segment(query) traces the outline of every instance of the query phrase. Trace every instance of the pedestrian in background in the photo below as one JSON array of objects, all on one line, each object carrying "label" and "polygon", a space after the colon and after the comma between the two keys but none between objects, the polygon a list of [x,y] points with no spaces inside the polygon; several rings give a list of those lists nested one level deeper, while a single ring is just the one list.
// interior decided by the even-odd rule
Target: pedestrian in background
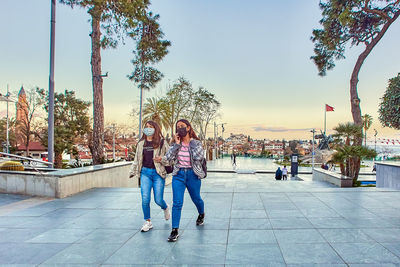
[{"label": "pedestrian in background", "polygon": [[282,180],[287,180],[288,172],[287,167],[286,169],[286,165],[284,165],[284,168],[282,170]]},{"label": "pedestrian in background", "polygon": [[275,179],[277,180],[281,180],[282,178],[282,171],[279,166],[275,173]]}]

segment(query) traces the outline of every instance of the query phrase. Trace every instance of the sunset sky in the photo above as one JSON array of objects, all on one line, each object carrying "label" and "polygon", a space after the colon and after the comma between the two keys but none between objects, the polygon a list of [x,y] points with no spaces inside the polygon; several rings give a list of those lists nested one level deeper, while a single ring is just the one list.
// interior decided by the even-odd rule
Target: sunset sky
[{"label": "sunset sky", "polygon": [[[230,0],[152,0],[151,10],[161,16],[160,23],[167,39],[172,42],[170,52],[157,67],[166,75],[156,89],[145,93],[145,97],[164,95],[167,86],[182,75],[192,82],[195,88],[203,86],[215,94],[222,105],[220,117],[216,123],[226,122],[225,138],[230,133],[244,133],[256,138],[288,139],[295,138],[310,139],[310,128],[322,129],[325,103],[334,107],[336,111],[327,113],[327,128],[329,134],[334,126],[341,122],[352,121],[349,97],[349,79],[357,57],[364,47],[348,47],[345,59],[337,62],[335,68],[325,77],[318,76],[316,67],[310,59],[313,54],[313,43],[309,40],[313,29],[318,27],[321,16],[317,0],[248,1]],[[8,83],[11,91],[18,91],[22,84],[26,89],[36,86],[48,89],[49,59],[50,0],[2,0],[0,12],[0,92],[5,94]],[[57,4],[55,78],[56,91],[75,90],[78,97],[92,101],[92,92],[90,61],[90,31],[89,17],[85,10]],[[359,78],[359,94],[362,112],[372,115],[374,122],[368,135],[372,137],[374,127],[379,131],[378,137],[388,137],[400,139],[400,132],[379,126],[377,107],[390,79],[400,73],[400,19],[392,26],[364,63]],[[102,72],[109,72],[109,77],[104,80],[105,121],[130,124],[129,112],[134,106],[138,106],[139,89],[125,77],[132,71],[133,42],[127,40],[125,45],[120,45],[117,49],[102,51]],[[0,115],[5,113],[5,103],[0,103]]]}]

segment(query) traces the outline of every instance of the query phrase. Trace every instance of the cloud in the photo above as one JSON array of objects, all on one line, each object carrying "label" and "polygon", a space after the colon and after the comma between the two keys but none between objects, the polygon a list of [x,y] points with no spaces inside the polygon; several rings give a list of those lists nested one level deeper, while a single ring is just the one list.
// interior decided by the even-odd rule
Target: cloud
[{"label": "cloud", "polygon": [[313,129],[311,128],[294,129],[282,127],[268,127],[256,126],[258,127],[253,127],[253,130],[257,132],[287,132],[296,131],[294,132],[301,131],[308,131]]}]

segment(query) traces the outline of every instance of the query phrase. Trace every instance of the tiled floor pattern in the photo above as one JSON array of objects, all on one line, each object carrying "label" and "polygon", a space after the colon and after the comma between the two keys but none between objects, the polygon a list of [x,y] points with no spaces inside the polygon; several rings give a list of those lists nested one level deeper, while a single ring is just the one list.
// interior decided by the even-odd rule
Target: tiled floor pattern
[{"label": "tiled floor pattern", "polygon": [[[106,188],[90,190],[68,198],[42,202],[10,211],[10,205],[25,201],[28,197],[0,194],[0,266],[98,266],[102,265],[127,266],[400,266],[400,191],[365,188],[340,189],[328,184],[308,181],[276,181],[269,175],[210,174],[202,183],[202,193],[206,209],[206,224],[200,228],[195,225],[196,209],[186,194],[182,216],[179,241],[171,244],[166,241],[170,231],[170,222],[163,219],[161,210],[152,202],[152,217],[154,229],[147,233],[138,232],[143,223],[139,190],[127,188]],[[165,189],[165,198],[168,203],[172,202],[171,187]],[[1,213],[2,208],[7,207],[8,212]]]}]

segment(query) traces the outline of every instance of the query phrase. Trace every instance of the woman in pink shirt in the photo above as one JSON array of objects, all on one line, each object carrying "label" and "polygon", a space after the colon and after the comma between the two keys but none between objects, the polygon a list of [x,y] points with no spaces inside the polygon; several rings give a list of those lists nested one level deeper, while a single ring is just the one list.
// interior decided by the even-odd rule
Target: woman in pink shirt
[{"label": "woman in pink shirt", "polygon": [[172,232],[168,239],[169,242],[175,242],[179,236],[178,232],[185,191],[187,188],[191,198],[196,207],[199,214],[196,221],[196,225],[204,225],[204,203],[200,195],[201,179],[205,178],[206,174],[203,169],[201,163],[204,159],[204,151],[201,142],[195,133],[189,121],[182,119],[176,123],[176,133],[174,137],[174,144],[168,151],[162,160],[166,162],[174,162],[174,169],[172,173],[173,177],[172,183],[173,195],[172,222]]}]

